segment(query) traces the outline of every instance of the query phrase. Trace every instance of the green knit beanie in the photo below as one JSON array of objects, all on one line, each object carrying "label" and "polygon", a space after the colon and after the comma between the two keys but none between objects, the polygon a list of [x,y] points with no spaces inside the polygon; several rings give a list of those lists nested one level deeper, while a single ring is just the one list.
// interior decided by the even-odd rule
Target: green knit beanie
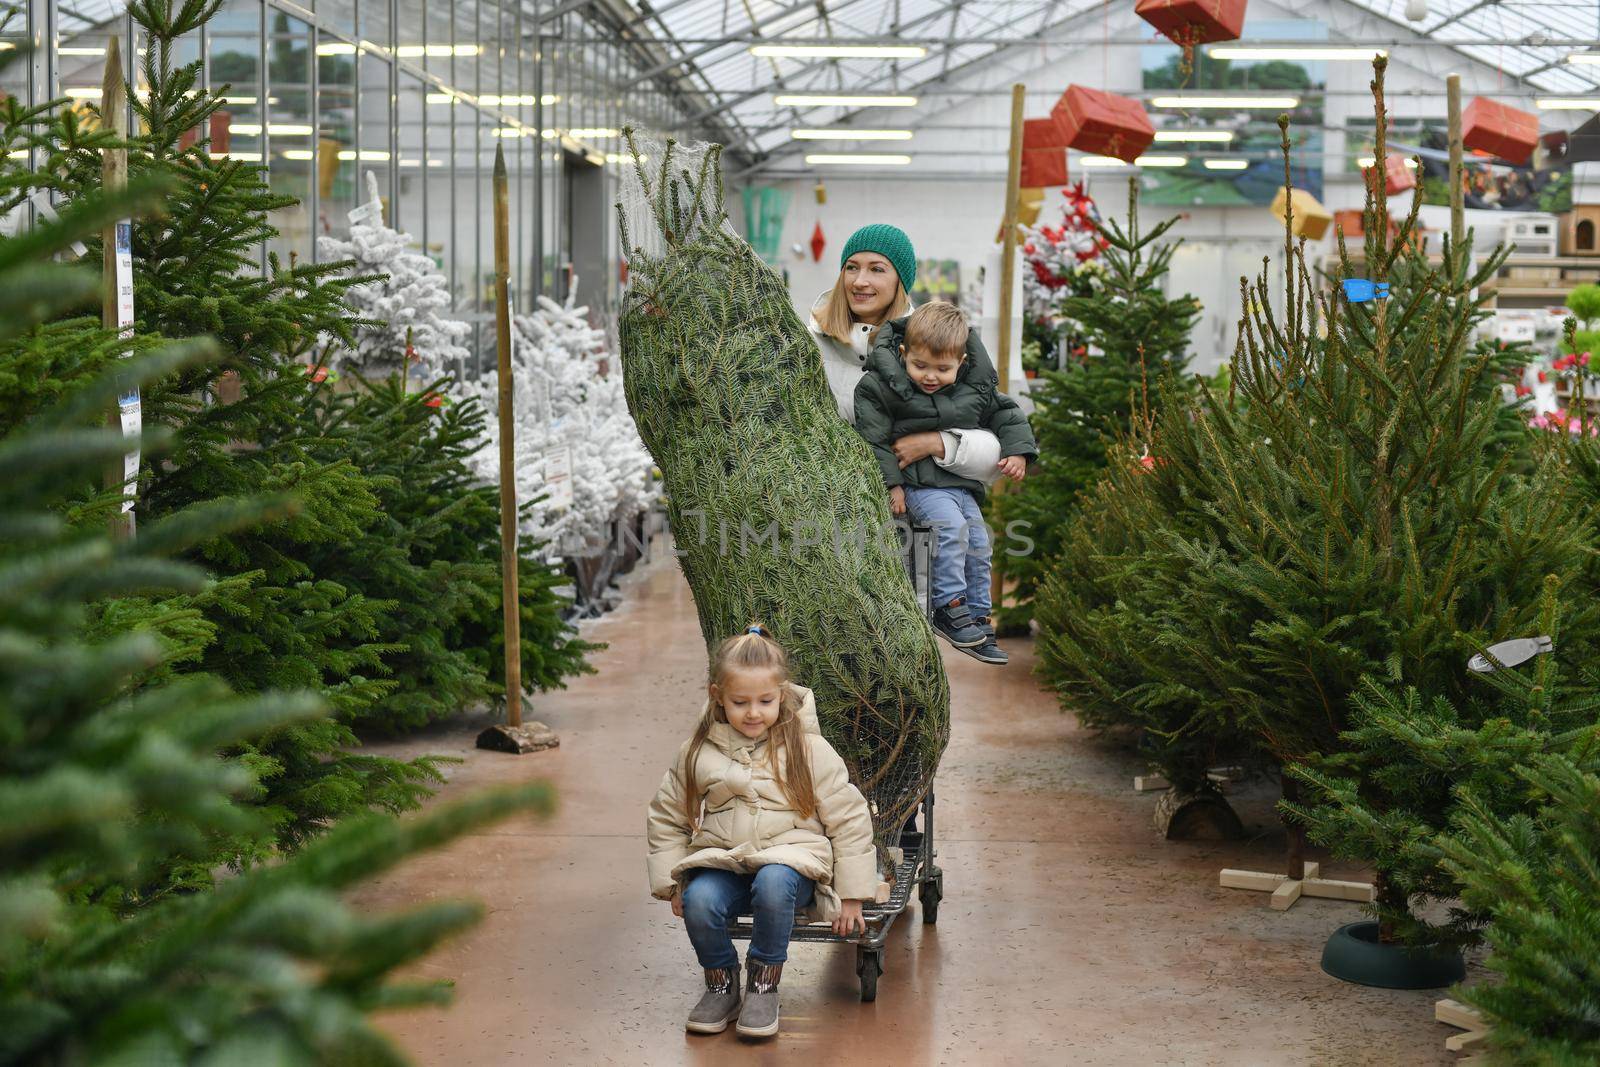
[{"label": "green knit beanie", "polygon": [[870,224],[855,231],[846,242],[840,261],[841,270],[852,255],[862,251],[878,253],[888,259],[895,269],[903,287],[908,294],[914,289],[917,270],[917,261],[912,243],[905,233],[897,227],[886,224]]}]

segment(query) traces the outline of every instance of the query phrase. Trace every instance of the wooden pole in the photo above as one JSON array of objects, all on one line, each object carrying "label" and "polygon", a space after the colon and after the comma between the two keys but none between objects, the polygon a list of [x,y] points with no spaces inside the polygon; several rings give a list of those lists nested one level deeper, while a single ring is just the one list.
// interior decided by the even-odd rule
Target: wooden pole
[{"label": "wooden pole", "polygon": [[[126,222],[113,222],[102,230],[103,256],[103,285],[102,323],[107,330],[122,331],[131,326],[131,305],[128,314],[124,314],[124,283],[131,287],[131,277],[124,279],[119,256],[118,230]],[[100,111],[102,124],[120,140],[125,139],[127,128],[127,103],[118,36],[112,36],[108,42],[103,77]],[[128,165],[126,148],[105,149],[102,154],[102,184],[106,194],[111,195],[127,186]],[[126,457],[120,456],[110,462],[105,472],[105,486],[110,490],[132,493],[135,487],[128,485],[129,465]],[[109,521],[113,538],[130,538],[134,530],[134,512],[120,505]],[[108,413],[108,426],[118,432],[127,432],[123,419],[124,403],[120,397]],[[138,462],[136,452],[131,465],[136,476]]]},{"label": "wooden pole", "polygon": [[496,311],[501,527],[507,725],[514,729],[522,726],[520,699],[520,619],[517,567],[518,563],[517,510],[514,462],[514,431],[511,356],[511,329],[509,305],[509,220],[507,172],[502,145],[497,145],[493,174]]},{"label": "wooden pole", "polygon": [[1464,241],[1465,233],[1464,216],[1463,161],[1464,152],[1461,105],[1461,75],[1451,73],[1447,77],[1448,135],[1451,233],[1452,249],[1459,247]]},{"label": "wooden pole", "polygon": [[1019,188],[1025,101],[1025,86],[1016,83],[1012,88],[1011,127],[1003,228],[999,310],[997,366],[1000,392],[1008,391],[1011,348],[1015,340],[1011,336],[1011,316],[1015,278],[1014,260],[1017,244],[1016,230],[1018,221],[1020,192]]},{"label": "wooden pole", "polygon": [[[996,359],[999,392],[1009,392],[1009,372],[1011,351],[1015,340],[1012,336],[1013,291],[1016,281],[1015,261],[1020,194],[1020,171],[1024,124],[1025,86],[1021,83],[1012,85],[1011,126],[1007,177],[1002,228],[1002,244],[1000,274],[998,340]],[[1004,576],[1001,564],[1001,554],[993,555],[991,574],[991,598],[993,610],[1000,609],[1004,592]],[[997,497],[1003,490],[1003,482],[997,481],[992,488]],[[998,506],[995,513],[998,520],[1000,514]]]}]

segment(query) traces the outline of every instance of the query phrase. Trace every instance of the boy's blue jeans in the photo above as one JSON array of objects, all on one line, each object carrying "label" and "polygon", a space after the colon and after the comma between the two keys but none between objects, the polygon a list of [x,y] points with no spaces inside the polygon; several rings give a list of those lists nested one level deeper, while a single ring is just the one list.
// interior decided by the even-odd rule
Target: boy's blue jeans
[{"label": "boy's blue jeans", "polygon": [[749,910],[754,919],[748,958],[756,963],[776,964],[785,962],[796,910],[812,902],[814,882],[786,865],[768,864],[752,875],[711,868],[697,870],[683,889],[683,911],[688,933],[703,969],[733,968],[739,962],[727,925],[732,918]]},{"label": "boy's blue jeans", "polygon": [[924,488],[905,486],[908,513],[912,520],[935,531],[938,549],[933,565],[932,584],[935,607],[945,607],[956,597],[964,597],[966,605],[974,618],[989,616],[991,607],[991,543],[979,503],[971,491],[955,488]]}]

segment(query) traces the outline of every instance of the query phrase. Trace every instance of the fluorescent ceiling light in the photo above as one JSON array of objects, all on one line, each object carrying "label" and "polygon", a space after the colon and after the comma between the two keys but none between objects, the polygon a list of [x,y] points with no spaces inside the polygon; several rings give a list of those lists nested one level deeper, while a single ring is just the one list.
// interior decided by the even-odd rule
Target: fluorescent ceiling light
[{"label": "fluorescent ceiling light", "polygon": [[1209,170],[1230,171],[1246,170],[1249,166],[1249,161],[1244,159],[1219,159],[1204,159],[1204,167]]},{"label": "fluorescent ceiling light", "polygon": [[513,138],[525,136],[532,136],[534,131],[524,128],[516,126],[497,127],[491,131],[491,136],[502,138]]},{"label": "fluorescent ceiling light", "polygon": [[1211,58],[1242,60],[1298,60],[1321,61],[1369,61],[1376,56],[1387,56],[1387,49],[1369,47],[1216,45],[1207,47],[1206,52]]},{"label": "fluorescent ceiling light", "polygon": [[454,56],[469,57],[481,55],[482,47],[478,45],[465,45],[431,44],[429,45],[398,45],[394,52],[400,58],[416,58],[423,57],[442,58]]},{"label": "fluorescent ceiling light", "polygon": [[1600,52],[1591,51],[1570,54],[1567,58],[1567,62],[1571,64],[1586,65],[1600,65]]},{"label": "fluorescent ceiling light", "polygon": [[[310,136],[312,132],[312,126],[303,124],[290,124],[272,123],[267,126],[267,132],[273,136]],[[262,125],[250,123],[248,124],[231,124],[230,131],[233,135],[250,137],[260,135],[262,131]]]},{"label": "fluorescent ceiling light", "polygon": [[313,159],[315,155],[314,151],[303,149],[291,149],[282,151],[278,154],[287,159],[297,161],[308,161]]},{"label": "fluorescent ceiling light", "polygon": [[1537,107],[1542,110],[1578,110],[1589,111],[1600,110],[1600,98],[1592,97],[1552,97],[1548,98],[1538,98],[1535,102]]},{"label": "fluorescent ceiling light", "polygon": [[[423,161],[418,158],[406,157],[399,160],[397,165],[402,168],[419,168],[423,165]],[[429,157],[426,162],[426,165],[431,168],[444,166],[444,160],[437,158]]]},{"label": "fluorescent ceiling light", "polygon": [[774,96],[774,104],[779,107],[820,106],[853,107],[913,107],[917,105],[917,98],[913,96],[867,95],[788,94]]},{"label": "fluorescent ceiling light", "polygon": [[218,152],[212,151],[209,156],[214,160],[231,160],[243,162],[258,163],[262,162],[262,154],[258,152]]},{"label": "fluorescent ceiling light", "polygon": [[[390,157],[388,151],[374,150],[361,150],[358,157],[357,151],[352,149],[344,149],[337,152],[339,160],[348,161],[353,161],[358,159],[364,161],[387,161]],[[299,161],[308,161],[315,158],[317,152],[307,149],[290,149],[279,152],[284,158]]]},{"label": "fluorescent ceiling light", "polygon": [[[1375,156],[1362,156],[1357,159],[1358,166],[1364,169],[1372,168],[1376,162]],[[1406,166],[1412,169],[1416,169],[1417,163],[1415,159],[1407,157],[1404,161]]]},{"label": "fluorescent ceiling light", "polygon": [[920,46],[886,45],[778,44],[751,45],[749,52],[752,56],[778,58],[880,58],[887,59],[900,58],[921,59],[927,55],[927,48]]},{"label": "fluorescent ceiling light", "polygon": [[876,166],[901,166],[911,163],[911,157],[906,155],[862,154],[807,154],[804,161],[810,165],[853,165]]},{"label": "fluorescent ceiling light", "polygon": [[247,106],[254,105],[258,102],[258,98],[254,96],[229,96],[222,98],[225,103],[238,106]]},{"label": "fluorescent ceiling light", "polygon": [[357,49],[354,44],[339,42],[319,44],[316,49],[317,56],[325,56],[353,55]]},{"label": "fluorescent ceiling light", "polygon": [[902,141],[912,139],[913,133],[909,130],[882,130],[839,128],[832,129],[795,129],[791,131],[792,138],[798,140],[846,140],[869,141]]},{"label": "fluorescent ceiling light", "polygon": [[104,56],[106,52],[105,46],[61,46],[58,50],[58,54],[64,56]]},{"label": "fluorescent ceiling light", "polygon": [[1155,133],[1154,141],[1159,142],[1184,142],[1229,143],[1235,138],[1235,132],[1227,130],[1162,130]]},{"label": "fluorescent ceiling light", "polygon": [[614,139],[621,135],[619,130],[610,128],[573,128],[568,131],[572,137],[583,140]]},{"label": "fluorescent ceiling light", "polygon": [[[17,159],[26,159],[29,155],[29,150],[24,149],[20,150],[14,150],[8,153],[8,158]],[[1,51],[6,49],[0,48]]]},{"label": "fluorescent ceiling light", "polygon": [[61,91],[65,97],[76,99],[97,100],[101,99],[103,90],[99,87],[64,87]]},{"label": "fluorescent ceiling light", "polygon": [[[1188,157],[1181,155],[1142,155],[1136,159],[1132,165],[1142,167],[1181,167],[1187,165]],[[1081,166],[1096,168],[1126,167],[1130,164],[1120,158],[1108,156],[1091,156],[1080,157],[1079,162]]]},{"label": "fluorescent ceiling light", "polygon": [[1296,108],[1299,104],[1299,98],[1294,96],[1187,95],[1157,96],[1150,101],[1151,105],[1161,108],[1200,109],[1231,109],[1238,110],[1262,108]]}]

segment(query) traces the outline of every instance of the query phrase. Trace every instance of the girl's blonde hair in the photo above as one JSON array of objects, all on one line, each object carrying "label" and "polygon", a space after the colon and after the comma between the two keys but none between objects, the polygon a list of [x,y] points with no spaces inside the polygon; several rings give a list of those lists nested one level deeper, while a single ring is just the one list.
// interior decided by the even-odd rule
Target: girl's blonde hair
[{"label": "girl's blonde hair", "polygon": [[[855,321],[851,311],[846,286],[844,266],[841,266],[838,278],[817,323],[825,334],[846,345],[851,344],[851,328]],[[884,320],[897,319],[910,313],[912,302],[896,274],[896,292]]]},{"label": "girl's blonde hair", "polygon": [[[721,691],[730,671],[769,672],[777,676],[781,690],[779,718],[769,731],[767,758],[780,791],[802,818],[812,818],[818,808],[808,749],[799,715],[803,702],[794,686],[790,685],[787,654],[760,623],[753,623],[745,633],[725,639],[717,648],[711,661],[710,680]],[[691,826],[699,823],[702,798],[695,768],[698,756],[715,722],[729,721],[720,700],[710,700],[686,750],[682,774],[686,813]]]}]

